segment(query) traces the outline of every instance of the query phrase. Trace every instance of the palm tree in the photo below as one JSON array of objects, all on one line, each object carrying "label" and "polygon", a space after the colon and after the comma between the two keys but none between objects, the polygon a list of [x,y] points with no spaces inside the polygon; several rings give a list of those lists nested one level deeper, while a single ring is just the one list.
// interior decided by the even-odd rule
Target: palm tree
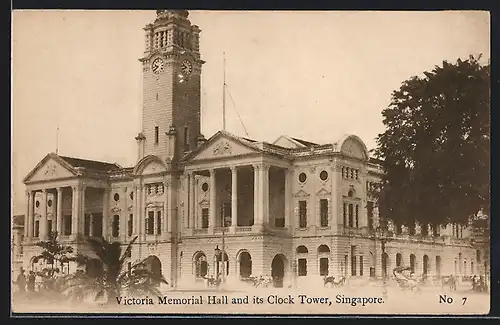
[{"label": "palm tree", "polygon": [[89,238],[88,241],[92,250],[98,258],[97,260],[79,252],[74,259],[80,265],[86,266],[86,272],[80,270],[66,278],[65,284],[63,292],[75,299],[82,299],[89,296],[95,301],[100,301],[104,300],[110,303],[116,301],[116,297],[120,297],[123,293],[130,296],[145,295],[151,295],[155,296],[162,295],[158,287],[160,283],[168,284],[161,274],[155,274],[148,269],[144,259],[135,263],[128,268],[124,267],[125,263],[131,252],[132,246],[138,237],[136,236],[128,245],[123,253],[120,242],[109,242],[102,238]]},{"label": "palm tree", "polygon": [[[58,240],[58,233],[55,231],[49,231],[47,240],[37,242],[35,246],[42,248],[42,252],[33,259],[34,263],[36,263],[40,260],[44,260],[46,265],[44,269],[36,273],[43,279],[44,289],[52,290],[55,283],[55,274],[61,271],[65,262],[66,264],[70,259],[69,254],[73,254],[73,249],[71,246],[61,245]],[[50,265],[50,267],[46,266]]]}]

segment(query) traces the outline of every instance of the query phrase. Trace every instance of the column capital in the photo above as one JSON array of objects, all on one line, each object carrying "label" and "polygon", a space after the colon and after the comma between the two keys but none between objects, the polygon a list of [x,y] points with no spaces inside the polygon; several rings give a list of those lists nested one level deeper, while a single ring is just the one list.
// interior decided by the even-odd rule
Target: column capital
[{"label": "column capital", "polygon": [[233,173],[237,171],[238,170],[238,166],[230,166],[231,173],[232,171]]},{"label": "column capital", "polygon": [[43,195],[47,194],[47,189],[43,189],[41,190],[42,194],[45,194]]},{"label": "column capital", "polygon": [[56,191],[59,192],[61,192],[62,188],[61,186],[57,187],[56,186]]},{"label": "column capital", "polygon": [[208,170],[211,176],[214,175],[215,175],[215,168],[212,168],[208,169]]}]

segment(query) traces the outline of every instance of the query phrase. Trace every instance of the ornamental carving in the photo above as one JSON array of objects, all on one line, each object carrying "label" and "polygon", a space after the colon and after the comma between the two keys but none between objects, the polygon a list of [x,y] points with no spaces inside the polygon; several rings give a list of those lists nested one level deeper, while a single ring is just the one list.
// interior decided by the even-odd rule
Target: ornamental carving
[{"label": "ornamental carving", "polygon": [[213,153],[216,157],[218,155],[231,154],[231,146],[229,142],[223,141],[222,141],[215,146]]},{"label": "ornamental carving", "polygon": [[57,166],[54,164],[51,164],[47,165],[47,166],[44,174],[47,175],[52,176],[56,176],[57,172]]}]

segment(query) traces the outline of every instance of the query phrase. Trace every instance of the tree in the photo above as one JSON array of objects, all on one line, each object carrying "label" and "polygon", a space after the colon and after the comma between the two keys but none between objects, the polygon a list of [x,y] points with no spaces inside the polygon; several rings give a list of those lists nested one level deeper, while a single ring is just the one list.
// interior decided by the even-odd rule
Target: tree
[{"label": "tree", "polygon": [[[45,261],[46,267],[38,273],[43,279],[45,289],[53,289],[51,285],[55,283],[55,274],[60,272],[62,270],[64,263],[68,263],[71,258],[71,254],[73,253],[73,249],[71,246],[61,245],[58,240],[58,233],[54,231],[49,231],[47,240],[37,242],[35,246],[42,248],[42,252],[34,258],[35,263],[40,259]],[[50,267],[46,266],[50,265]]]},{"label": "tree", "polygon": [[446,62],[420,77],[415,76],[403,82],[399,90],[393,92],[390,106],[382,112],[385,132],[378,135],[375,156],[382,161],[382,166],[385,171],[377,194],[380,215],[407,225],[417,221],[423,224],[445,224],[450,222],[466,224],[471,216],[482,210],[489,215],[490,197],[490,63],[482,66],[479,62],[480,58],[470,57],[466,60],[458,60],[454,65]]},{"label": "tree", "polygon": [[85,265],[87,269],[86,273],[80,270],[66,278],[66,284],[63,292],[76,299],[81,299],[90,295],[96,302],[103,299],[110,303],[116,303],[116,297],[121,296],[123,292],[131,296],[137,295],[141,296],[150,295],[156,296],[161,294],[158,288],[159,283],[169,284],[161,274],[156,274],[147,268],[146,259],[135,263],[129,268],[125,268],[125,263],[130,255],[133,243],[138,239],[137,235],[128,245],[123,253],[120,242],[109,242],[102,238],[89,238],[88,243],[100,262],[102,267],[97,267],[96,260],[85,254],[78,253],[74,260],[80,265]]}]

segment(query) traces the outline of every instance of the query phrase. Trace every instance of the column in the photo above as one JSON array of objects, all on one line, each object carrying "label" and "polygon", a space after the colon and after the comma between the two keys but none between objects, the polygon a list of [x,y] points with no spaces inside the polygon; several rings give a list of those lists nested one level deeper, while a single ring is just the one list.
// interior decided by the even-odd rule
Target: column
[{"label": "column", "polygon": [[63,230],[62,211],[62,189],[63,188],[59,187],[55,190],[57,190],[57,194],[56,211],[56,230],[59,236],[63,235]]},{"label": "column", "polygon": [[89,236],[92,237],[94,236],[94,230],[93,232],[94,224],[93,226],[94,222],[94,216],[91,214],[90,213],[89,220]]},{"label": "column", "polygon": [[146,211],[147,193],[147,186],[144,184],[142,188],[142,196],[140,208],[141,216],[142,216],[139,220],[140,230],[139,230],[143,235],[144,240],[146,237],[146,221],[147,215]]},{"label": "column", "polygon": [[29,202],[28,217],[27,223],[28,221],[28,228],[29,235],[28,235],[30,238],[33,237],[34,229],[34,204],[36,191],[30,191],[29,194],[30,198]]},{"label": "column", "polygon": [[183,228],[189,228],[190,224],[190,195],[190,183],[189,178],[190,178],[188,173],[184,173],[184,207],[183,211],[184,215],[184,223]]},{"label": "column", "polygon": [[26,238],[30,237],[29,229],[30,213],[31,191],[26,191],[27,204],[27,208],[25,220],[24,225],[24,238]]},{"label": "column", "polygon": [[83,232],[83,227],[85,219],[85,200],[86,186],[83,184],[82,183],[81,190],[80,198],[81,202],[80,211],[80,215],[78,219],[79,223],[79,231],[82,232]]},{"label": "column", "polygon": [[269,198],[269,190],[268,192],[269,186],[269,165],[261,165],[259,179],[259,187],[260,193],[259,197],[260,217],[261,224],[268,224],[269,220],[268,202]]},{"label": "column", "polygon": [[259,195],[259,177],[260,171],[259,173],[260,166],[258,165],[253,165],[254,171],[254,225],[258,225],[262,224],[260,216],[259,205],[259,200],[260,202]]},{"label": "column", "polygon": [[140,208],[141,196],[141,185],[140,187],[139,185],[135,187],[135,197],[134,208],[135,214],[134,212],[133,227],[133,232],[136,236],[140,234],[140,224],[141,212]]},{"label": "column", "polygon": [[109,217],[108,215],[109,211],[108,203],[109,201],[109,192],[108,188],[104,188],[103,191],[103,195],[102,200],[103,200],[102,221],[102,232],[103,238],[108,238]]},{"label": "column", "polygon": [[285,194],[284,192],[285,209],[284,214],[285,212],[285,222],[284,227],[287,228],[292,224],[291,221],[290,209],[292,192],[291,194],[291,179],[290,181],[291,175],[291,170],[289,169],[285,169]]},{"label": "column", "polygon": [[162,220],[162,235],[166,238],[169,231],[168,226],[169,213],[168,208],[169,204],[168,203],[170,195],[170,185],[168,180],[163,181],[164,192],[164,196]]},{"label": "column", "polygon": [[231,179],[232,185],[231,190],[232,188],[231,197],[231,215],[232,213],[231,226],[233,227],[237,227],[237,223],[238,217],[237,219],[238,206],[237,202],[238,202],[237,180],[237,168],[233,166],[232,168],[231,166]]},{"label": "column", "polygon": [[124,187],[120,196],[121,198],[122,205],[120,218],[120,222],[119,235],[121,239],[123,242],[127,242],[128,232],[128,221],[129,213],[127,203],[127,189],[128,188]]},{"label": "column", "polygon": [[43,188],[42,192],[43,196],[42,202],[43,202],[41,206],[42,207],[41,212],[40,235],[40,239],[44,241],[47,237],[48,233],[48,229],[47,208],[47,190]]},{"label": "column", "polygon": [[210,169],[210,213],[209,218],[210,216],[209,224],[209,228],[214,228],[216,224],[216,173],[214,169]]},{"label": "column", "polygon": [[190,220],[189,223],[189,227],[194,229],[195,227],[195,218],[196,214],[195,209],[195,177],[194,173],[189,173],[189,178],[190,188],[189,186],[190,191],[189,200],[190,204],[189,209],[189,216]]},{"label": "column", "polygon": [[78,232],[78,218],[80,190],[78,185],[72,187],[72,202],[71,231],[71,235],[75,237]]}]

